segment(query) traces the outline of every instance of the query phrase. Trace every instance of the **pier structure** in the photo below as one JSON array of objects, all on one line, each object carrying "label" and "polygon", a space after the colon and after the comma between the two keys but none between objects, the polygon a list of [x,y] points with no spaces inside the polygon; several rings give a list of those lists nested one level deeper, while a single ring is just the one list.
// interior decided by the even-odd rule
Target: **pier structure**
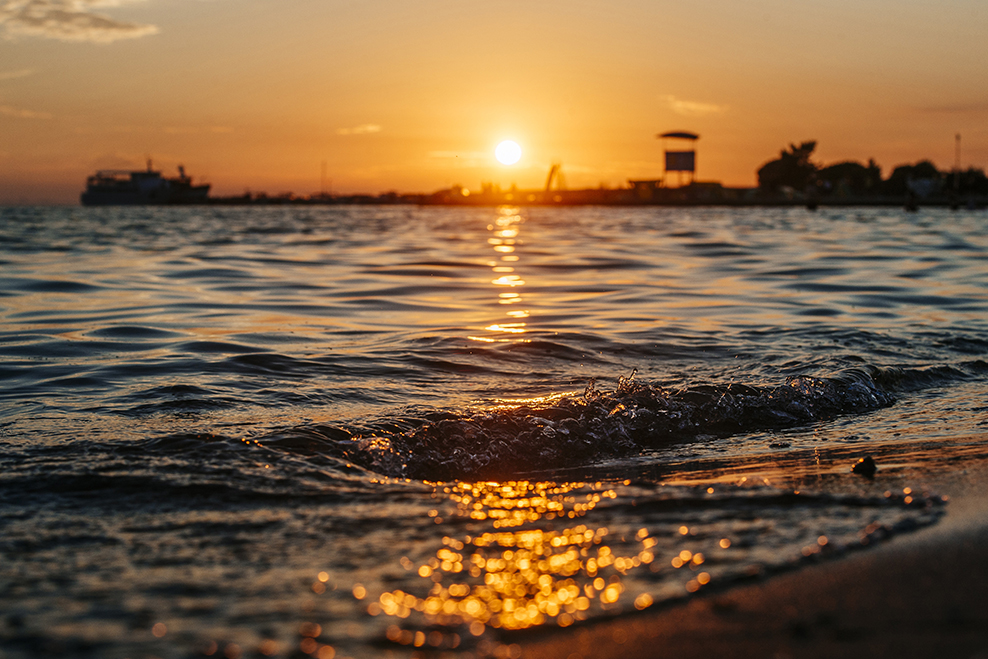
[{"label": "pier structure", "polygon": [[[670,131],[657,135],[658,138],[663,140],[664,158],[664,171],[663,180],[665,187],[669,187],[668,176],[669,172],[677,172],[678,178],[678,187],[694,184],[696,169],[696,153],[695,144],[700,135],[685,131]],[[671,151],[668,146],[668,140],[675,140],[674,144],[680,144],[684,141],[689,143],[689,149],[681,147]],[[688,181],[684,185],[684,178]]]}]

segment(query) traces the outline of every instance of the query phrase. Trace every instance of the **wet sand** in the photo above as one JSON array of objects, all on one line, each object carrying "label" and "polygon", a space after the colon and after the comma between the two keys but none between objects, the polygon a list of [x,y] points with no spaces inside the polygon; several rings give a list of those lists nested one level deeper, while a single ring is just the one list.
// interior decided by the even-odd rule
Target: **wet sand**
[{"label": "wet sand", "polygon": [[748,584],[692,598],[684,604],[562,633],[550,632],[521,644],[523,657],[555,659],[631,659],[651,657],[796,657],[988,657],[988,486],[988,459],[958,461],[953,468],[944,469],[943,461],[933,473],[914,462],[886,474],[888,478],[923,480],[926,487],[950,497],[946,516],[939,523],[913,533],[899,535],[878,546]]}]

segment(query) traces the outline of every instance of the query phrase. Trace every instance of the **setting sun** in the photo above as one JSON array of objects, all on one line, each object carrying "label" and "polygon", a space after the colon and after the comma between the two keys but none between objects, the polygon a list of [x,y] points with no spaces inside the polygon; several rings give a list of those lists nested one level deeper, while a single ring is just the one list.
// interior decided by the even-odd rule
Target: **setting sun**
[{"label": "setting sun", "polygon": [[504,165],[512,165],[518,162],[521,156],[521,148],[516,142],[509,140],[500,142],[495,150],[495,155],[497,160]]}]

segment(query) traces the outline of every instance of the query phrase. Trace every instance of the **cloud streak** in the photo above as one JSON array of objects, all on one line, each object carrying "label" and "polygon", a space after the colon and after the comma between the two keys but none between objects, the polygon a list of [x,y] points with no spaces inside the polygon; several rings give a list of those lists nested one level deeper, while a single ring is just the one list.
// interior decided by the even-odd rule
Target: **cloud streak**
[{"label": "cloud streak", "polygon": [[365,124],[350,128],[342,128],[337,130],[337,134],[342,135],[356,135],[371,134],[381,132],[382,128],[380,125],[372,124]]},{"label": "cloud streak", "polygon": [[672,95],[667,95],[662,97],[669,108],[674,112],[683,116],[694,117],[705,116],[727,112],[728,106],[680,99]]},{"label": "cloud streak", "polygon": [[45,112],[40,112],[7,105],[0,105],[0,115],[5,116],[24,119],[52,119],[52,114]]},{"label": "cloud streak", "polygon": [[234,133],[234,128],[230,126],[218,126],[165,126],[163,130],[167,134],[201,134],[205,133],[224,134]]},{"label": "cloud streak", "polygon": [[9,36],[23,35],[55,39],[65,41],[107,43],[122,39],[138,38],[159,32],[156,26],[118,20],[93,10],[102,7],[117,6],[130,3],[137,0],[0,0],[0,24]]},{"label": "cloud streak", "polygon": [[936,113],[959,114],[982,114],[988,112],[988,102],[984,101],[953,104],[935,106],[931,106],[920,108],[922,112]]},{"label": "cloud streak", "polygon": [[27,77],[34,74],[34,69],[20,69],[22,70],[6,71],[0,71],[0,81],[10,80]]}]

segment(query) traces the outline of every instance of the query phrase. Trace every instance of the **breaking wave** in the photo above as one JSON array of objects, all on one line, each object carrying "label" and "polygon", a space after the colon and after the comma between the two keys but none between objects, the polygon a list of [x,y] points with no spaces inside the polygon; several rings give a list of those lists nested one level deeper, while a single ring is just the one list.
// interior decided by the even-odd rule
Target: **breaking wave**
[{"label": "breaking wave", "polygon": [[792,376],[776,387],[735,384],[698,385],[671,390],[630,377],[620,379],[614,391],[601,391],[592,380],[582,394],[564,394],[523,401],[505,401],[491,408],[462,412],[439,411],[394,420],[374,428],[346,428],[338,426],[312,426],[297,433],[270,438],[262,443],[296,449],[342,451],[341,456],[387,476],[438,481],[458,479],[504,479],[520,475],[590,464],[603,460],[636,455],[702,437],[716,437],[745,432],[796,427],[845,415],[862,413],[892,405],[896,397],[875,379],[913,380],[903,374],[879,376],[878,371],[852,370],[830,378]]}]

